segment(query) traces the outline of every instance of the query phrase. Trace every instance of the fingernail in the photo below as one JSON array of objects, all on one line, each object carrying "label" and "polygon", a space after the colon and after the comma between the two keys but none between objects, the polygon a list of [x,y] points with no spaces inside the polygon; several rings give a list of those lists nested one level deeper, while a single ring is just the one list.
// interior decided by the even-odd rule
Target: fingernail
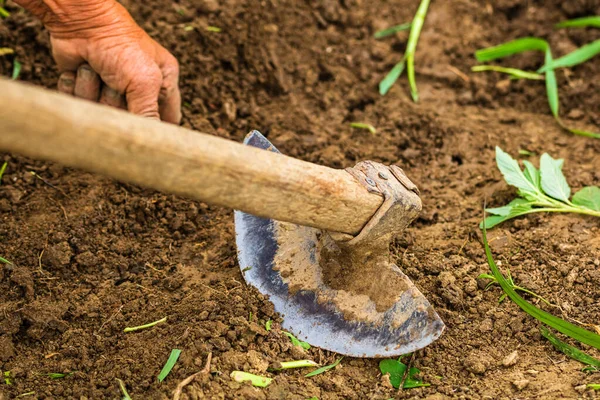
[{"label": "fingernail", "polygon": [[87,65],[82,65],[78,70],[78,77],[80,77],[84,79],[89,80],[94,78],[96,74],[91,68],[91,67]]},{"label": "fingernail", "polygon": [[112,99],[116,99],[119,98],[120,94],[119,92],[109,87],[105,88],[104,92],[106,96]]}]

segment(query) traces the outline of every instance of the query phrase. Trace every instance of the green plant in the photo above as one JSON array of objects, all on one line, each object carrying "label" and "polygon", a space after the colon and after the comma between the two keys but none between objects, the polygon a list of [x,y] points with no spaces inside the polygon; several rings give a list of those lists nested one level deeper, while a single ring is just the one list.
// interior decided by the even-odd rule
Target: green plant
[{"label": "green plant", "polygon": [[349,125],[353,128],[361,129],[365,129],[369,131],[370,133],[374,135],[377,133],[376,129],[373,125],[366,123],[357,122],[353,122]]},{"label": "green plant", "polygon": [[167,321],[167,317],[163,318],[150,323],[139,326],[132,327],[128,327],[124,328],[123,332],[127,333],[152,327],[160,323],[163,323]]},{"label": "green plant", "polygon": [[[600,217],[600,188],[593,186],[584,187],[573,195],[570,200],[571,190],[562,172],[563,159],[554,159],[546,153],[541,156],[539,171],[529,160],[522,161],[526,168],[522,171],[517,161],[498,147],[496,147],[496,163],[506,182],[510,185],[515,186],[518,190],[519,197],[502,207],[486,209],[492,216],[485,219],[485,224],[489,229],[504,221],[527,214],[543,212],[564,212],[588,215]],[[482,222],[479,227],[484,227]]]},{"label": "green plant", "polygon": [[503,73],[510,75],[511,79],[522,79],[539,80],[543,80],[546,78],[544,76],[538,73],[534,72],[519,70],[521,69],[503,67],[499,66],[491,65],[479,65],[471,67],[472,72],[484,72],[491,71]]},{"label": "green plant", "polygon": [[171,352],[169,357],[166,363],[163,367],[158,376],[159,383],[160,382],[162,382],[168,375],[177,361],[181,353],[181,350],[177,349],[173,349]]},{"label": "green plant", "polygon": [[414,58],[419,37],[422,29],[429,5],[430,0],[421,0],[420,4],[411,24],[410,31],[405,54],[402,58],[383,79],[379,85],[379,91],[381,95],[385,95],[401,75],[406,65],[409,84],[413,101],[417,102],[419,97],[414,74]]},{"label": "green plant", "polygon": [[578,28],[593,27],[600,28],[600,16],[589,16],[563,21],[556,24],[554,28]]},{"label": "green plant", "polygon": [[126,389],[125,383],[120,379],[117,378],[118,383],[121,390],[123,394],[122,400],[132,400]]},{"label": "green plant", "polygon": [[4,381],[5,384],[8,385],[12,385],[11,372],[9,371],[4,371],[2,374]]},{"label": "green plant", "polygon": [[487,238],[486,218],[484,219],[483,226],[483,245],[487,261],[492,273],[507,296],[525,312],[539,321],[568,336],[580,342],[594,347],[600,350],[600,335],[582,328],[542,310],[523,299],[510,285],[498,268],[494,260]]},{"label": "green plant", "polygon": [[272,382],[272,378],[265,377],[252,374],[241,371],[233,371],[229,376],[237,382],[250,381],[253,386],[260,387],[266,387]]},{"label": "green plant", "polygon": [[0,168],[0,183],[1,185],[2,178],[4,174],[8,164],[8,162],[4,162],[2,166]]},{"label": "green plant", "polygon": [[411,22],[401,24],[397,25],[378,31],[373,35],[377,39],[379,39],[390,36],[398,32],[410,29],[412,24]]},{"label": "green plant", "polygon": [[0,257],[0,263],[11,264],[12,266],[12,262],[11,262],[8,260],[2,257]]},{"label": "green plant", "polygon": [[[507,281],[513,290],[518,291],[529,294],[539,299],[548,305],[551,305],[551,303],[541,296],[534,292],[526,288],[519,286],[515,285],[511,275],[510,270],[508,270],[507,275]],[[488,274],[480,274],[476,279],[489,279],[490,281],[483,290],[488,290],[491,286],[495,284],[499,284],[495,276]],[[507,293],[503,293],[500,297],[498,301],[499,305],[507,296]]]},{"label": "green plant", "polygon": [[586,385],[586,387],[589,389],[596,390],[600,390],[600,384],[595,384],[591,383]]},{"label": "green plant", "polygon": [[323,373],[329,370],[334,368],[341,362],[344,357],[341,357],[338,359],[333,363],[329,365],[321,367],[305,375],[305,377],[312,377]]},{"label": "green plant", "polygon": [[[545,59],[544,65],[552,65],[553,59],[551,49],[547,41],[539,38],[531,37],[525,37],[495,46],[483,49],[477,50],[475,54],[477,61],[484,62],[495,60],[527,51],[540,51],[544,53]],[[566,126],[560,118],[559,111],[559,103],[558,88],[554,69],[550,68],[545,71],[545,79],[547,96],[550,109],[557,123],[564,129],[574,134],[594,138],[600,138],[600,133],[590,132],[572,128]]]},{"label": "green plant", "polygon": [[306,350],[309,350],[311,346],[310,345],[309,343],[302,341],[301,341],[298,339],[292,334],[288,332],[283,331],[284,334],[289,337],[291,341],[294,346],[299,346]]},{"label": "green plant", "polygon": [[11,78],[13,80],[17,80],[20,74],[22,65],[19,61],[15,59],[13,62],[13,70]]},{"label": "green plant", "polygon": [[73,372],[68,372],[70,373],[48,373],[45,375],[52,379],[62,379],[69,376],[73,374]]},{"label": "green plant", "polygon": [[319,365],[311,360],[296,360],[294,361],[287,361],[279,362],[275,363],[271,370],[276,371],[287,369],[303,368],[310,367],[315,367]]},{"label": "green plant", "polygon": [[10,17],[10,13],[3,7],[4,3],[3,0],[1,3],[0,1],[0,17],[5,18],[6,18]]},{"label": "green plant", "polygon": [[563,342],[554,335],[545,327],[541,325],[540,329],[540,333],[548,340],[552,343],[554,347],[568,356],[574,359],[592,367],[600,368],[600,360],[594,358],[585,353],[578,349]]},{"label": "green plant", "polygon": [[416,377],[421,373],[419,369],[415,367],[410,367],[402,362],[401,359],[405,356],[401,356],[398,360],[390,359],[380,360],[379,367],[382,374],[389,374],[390,382],[394,388],[400,388],[407,389],[419,387],[426,387],[431,385],[429,383],[425,383]]},{"label": "green plant", "polygon": [[272,322],[274,322],[270,319],[266,321],[265,325],[265,329],[267,332],[271,330],[272,328]]}]

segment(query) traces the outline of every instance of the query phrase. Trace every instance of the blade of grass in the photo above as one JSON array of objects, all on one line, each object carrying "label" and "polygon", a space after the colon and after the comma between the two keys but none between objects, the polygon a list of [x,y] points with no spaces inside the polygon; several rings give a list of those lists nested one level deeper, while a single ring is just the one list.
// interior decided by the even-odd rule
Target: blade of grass
[{"label": "blade of grass", "polygon": [[230,375],[231,378],[237,382],[250,381],[253,386],[260,387],[266,387],[272,382],[272,378],[265,377],[252,374],[241,371],[233,371]]},{"label": "blade of grass", "polygon": [[10,13],[5,9],[6,8],[0,7],[0,17],[6,18],[10,17]]},{"label": "blade of grass", "polygon": [[554,347],[568,356],[587,365],[596,367],[600,367],[600,360],[594,358],[585,353],[578,349],[568,344],[563,342],[554,335],[545,327],[541,325],[540,329],[540,333],[548,340],[554,345]]},{"label": "blade of grass", "polygon": [[275,363],[271,369],[276,371],[280,370],[289,369],[300,368],[313,367],[317,367],[318,365],[317,363],[311,360],[297,360],[293,361],[287,361],[279,362]]},{"label": "blade of grass", "polygon": [[377,39],[379,39],[390,36],[398,32],[410,29],[412,24],[412,22],[408,22],[401,24],[397,25],[378,31],[373,36]]},{"label": "blade of grass", "polygon": [[181,353],[181,350],[177,349],[173,349],[166,363],[163,367],[158,377],[159,382],[162,382],[168,375],[177,361]]},{"label": "blade of grass", "polygon": [[395,65],[379,84],[379,92],[382,96],[386,94],[394,84],[400,76],[404,70],[406,63],[405,64],[406,59],[404,55],[399,63]]},{"label": "blade of grass", "polygon": [[330,365],[324,366],[305,375],[307,378],[321,374],[331,369],[336,367],[342,360],[345,357],[340,357],[340,358]]},{"label": "blade of grass", "polygon": [[122,330],[126,333],[149,328],[154,326],[160,323],[163,323],[167,321],[167,317],[165,317],[161,319],[144,325],[132,327],[127,327]]},{"label": "blade of grass", "polygon": [[487,238],[487,230],[484,222],[483,229],[483,244],[488,264],[493,274],[504,291],[512,301],[516,303],[522,310],[539,321],[572,338],[590,346],[600,349],[600,336],[590,331],[584,329],[559,318],[536,307],[526,301],[514,291],[498,268],[493,258]]},{"label": "blade of grass", "polygon": [[1,185],[2,178],[5,171],[7,167],[8,163],[9,162],[4,162],[2,166],[1,168],[0,166],[0,183]]},{"label": "blade of grass", "polygon": [[531,72],[513,68],[510,68],[492,65],[478,65],[471,68],[472,72],[478,72],[491,71],[503,73],[511,75],[513,77],[521,79],[539,80],[543,80],[546,78],[544,76],[535,72]]},{"label": "blade of grass", "polygon": [[406,49],[406,54],[407,74],[412,97],[414,102],[418,102],[419,97],[414,74],[414,58],[419,37],[422,29],[429,5],[430,0],[421,0],[421,2],[413,20]]},{"label": "blade of grass", "polygon": [[477,61],[482,62],[490,61],[528,51],[539,51],[546,52],[549,46],[545,40],[533,37],[526,37],[518,39],[512,41],[488,48],[477,50],[475,54]]},{"label": "blade of grass", "polygon": [[73,374],[73,372],[69,372],[71,373],[47,373],[46,375],[52,379],[61,379],[69,376]]},{"label": "blade of grass", "polygon": [[0,262],[3,263],[13,265],[11,264],[13,263],[8,260],[2,257],[0,257]]},{"label": "blade of grass", "polygon": [[537,71],[541,73],[551,69],[570,67],[583,63],[599,54],[600,54],[600,39],[598,39],[581,47],[566,55],[553,60],[550,64],[546,64]]},{"label": "blade of grass", "polygon": [[586,387],[589,389],[596,390],[600,390],[600,384],[595,384],[591,383],[586,385]]},{"label": "blade of grass", "polygon": [[369,130],[370,133],[374,135],[377,133],[376,129],[373,125],[366,123],[357,122],[353,122],[349,124],[352,128],[363,129]]},{"label": "blade of grass", "polygon": [[21,70],[22,65],[21,64],[18,60],[15,59],[13,63],[13,70],[11,78],[12,80],[16,80],[19,77]]},{"label": "blade of grass", "polygon": [[119,386],[123,394],[122,400],[132,400],[126,389],[125,383],[120,379],[116,378],[117,382],[118,380]]},{"label": "blade of grass", "polygon": [[588,16],[574,19],[566,20],[559,23],[554,26],[556,28],[578,28],[593,27],[600,28],[600,16]]}]

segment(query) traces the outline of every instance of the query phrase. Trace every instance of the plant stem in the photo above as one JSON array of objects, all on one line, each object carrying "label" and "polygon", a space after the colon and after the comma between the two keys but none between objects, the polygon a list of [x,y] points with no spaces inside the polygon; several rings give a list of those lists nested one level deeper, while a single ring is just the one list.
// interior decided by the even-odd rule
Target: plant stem
[{"label": "plant stem", "polygon": [[144,325],[132,327],[126,327],[124,330],[125,333],[131,332],[135,331],[152,327],[160,323],[166,322],[167,321],[167,317],[165,317],[161,319]]},{"label": "plant stem", "polygon": [[421,2],[413,20],[406,50],[407,74],[412,96],[414,102],[418,102],[419,97],[414,74],[414,57],[418,41],[424,22],[430,1],[431,0],[421,0]]},{"label": "plant stem", "polygon": [[275,370],[291,369],[296,368],[314,367],[319,365],[317,363],[311,360],[297,360],[295,361],[286,361],[278,363],[277,364],[276,368],[272,368]]}]

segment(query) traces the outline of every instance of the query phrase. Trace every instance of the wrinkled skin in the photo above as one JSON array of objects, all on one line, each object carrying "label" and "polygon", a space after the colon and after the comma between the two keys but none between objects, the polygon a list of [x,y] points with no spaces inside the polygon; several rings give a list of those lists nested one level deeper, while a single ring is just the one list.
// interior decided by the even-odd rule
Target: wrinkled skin
[{"label": "wrinkled skin", "polygon": [[61,73],[58,84],[59,91],[85,99],[117,107],[126,108],[133,113],[177,124],[181,121],[181,99],[178,85],[179,67],[176,59],[136,24],[125,8],[113,0],[16,0],[16,2],[42,20],[50,35],[53,56]]}]

